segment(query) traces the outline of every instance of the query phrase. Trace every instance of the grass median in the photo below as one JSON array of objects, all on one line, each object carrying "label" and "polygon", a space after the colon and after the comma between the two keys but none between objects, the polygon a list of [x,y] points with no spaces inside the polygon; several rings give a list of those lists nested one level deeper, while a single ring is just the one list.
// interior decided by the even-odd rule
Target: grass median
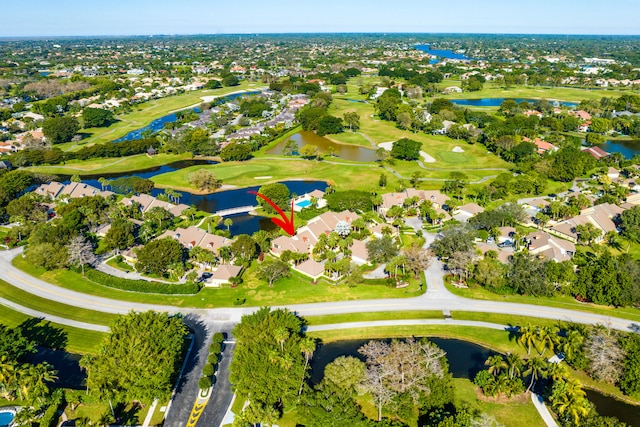
[{"label": "grass median", "polygon": [[82,308],[61,303],[42,298],[16,287],[0,279],[0,297],[30,309],[51,315],[76,321],[100,325],[110,325],[115,319],[117,315]]},{"label": "grass median", "polygon": [[[107,334],[58,324],[51,322],[45,322],[48,326],[60,331],[65,336],[67,341],[65,347],[66,352],[75,353],[96,353],[100,344]],[[34,318],[4,306],[0,305],[0,323],[13,328],[34,319]]]},{"label": "grass median", "polygon": [[490,292],[480,287],[457,288],[447,284],[447,289],[456,295],[467,298],[474,299],[526,304],[560,308],[586,312],[607,316],[615,317],[640,322],[640,310],[632,307],[620,307],[602,306],[590,303],[582,303],[569,296],[539,297],[516,295],[501,295]]}]

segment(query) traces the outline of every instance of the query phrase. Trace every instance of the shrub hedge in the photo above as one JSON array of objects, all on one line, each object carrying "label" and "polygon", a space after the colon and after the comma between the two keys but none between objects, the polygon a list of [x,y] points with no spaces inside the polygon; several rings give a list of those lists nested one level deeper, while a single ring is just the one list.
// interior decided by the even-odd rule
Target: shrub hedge
[{"label": "shrub hedge", "polygon": [[195,283],[175,284],[169,284],[158,282],[151,282],[143,280],[135,280],[116,277],[93,269],[88,269],[85,274],[87,278],[102,285],[123,290],[144,293],[171,294],[181,294],[192,295],[198,293],[200,289],[199,285]]}]

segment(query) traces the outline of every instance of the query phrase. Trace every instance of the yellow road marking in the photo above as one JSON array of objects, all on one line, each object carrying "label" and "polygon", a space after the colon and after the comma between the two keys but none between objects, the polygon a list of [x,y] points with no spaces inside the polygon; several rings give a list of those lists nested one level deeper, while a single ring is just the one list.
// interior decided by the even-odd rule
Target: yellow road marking
[{"label": "yellow road marking", "polygon": [[206,401],[202,403],[196,402],[193,407],[187,423],[185,427],[195,427],[195,426],[199,419],[208,401],[208,398],[207,401]]}]

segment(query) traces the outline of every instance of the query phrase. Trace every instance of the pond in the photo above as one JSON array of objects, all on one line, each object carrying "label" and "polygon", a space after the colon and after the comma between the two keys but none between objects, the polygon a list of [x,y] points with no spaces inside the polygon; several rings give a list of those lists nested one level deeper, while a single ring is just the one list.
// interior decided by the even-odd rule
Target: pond
[{"label": "pond", "polygon": [[[162,130],[166,123],[175,122],[177,119],[175,112],[152,121],[150,124],[144,127],[130,132],[124,136],[111,142],[120,142],[128,140],[140,139],[145,131],[150,131],[154,132]],[[227,95],[215,99],[215,104],[219,104],[231,101],[240,97],[253,95],[261,93],[260,91],[248,91],[246,92],[241,92]],[[193,108],[193,111],[200,112],[200,108]]]},{"label": "pond", "polygon": [[[484,361],[490,356],[496,354],[495,352],[479,345],[464,341],[455,339],[448,339],[433,337],[429,337],[428,339],[446,352],[450,370],[454,377],[473,379],[477,373],[484,368]],[[362,345],[371,340],[351,340],[339,341],[321,345],[317,348],[311,363],[311,382],[317,384],[322,378],[325,366],[340,356],[353,356],[364,360],[357,351]]]},{"label": "pond", "polygon": [[[321,153],[326,154],[329,149],[334,149],[335,156],[346,160],[362,162],[374,162],[378,160],[375,150],[354,145],[336,143],[326,138],[317,135],[312,132],[300,131],[267,150],[267,154],[281,155],[288,140],[294,140],[298,144],[298,149],[305,145],[314,145],[318,147]],[[296,150],[293,154],[298,154]]]},{"label": "pond", "polygon": [[[432,337],[428,337],[429,340],[445,351],[451,373],[457,378],[465,378],[473,380],[477,372],[486,368],[484,362],[488,357],[497,353],[482,346],[461,340]],[[371,340],[346,340],[319,345],[311,362],[311,374],[310,379],[313,384],[319,383],[322,378],[325,366],[340,356],[353,356],[364,360],[357,350],[364,344]],[[633,427],[640,427],[640,407],[624,403],[593,390],[586,389],[587,397],[596,407],[599,414],[605,416],[614,416]]]},{"label": "pond", "polygon": [[636,155],[640,155],[640,140],[608,140],[604,143],[597,146],[601,148],[607,152],[612,153],[619,153],[623,155],[626,159],[631,159]]},{"label": "pond", "polygon": [[636,427],[640,426],[640,407],[628,404],[602,394],[593,390],[585,389],[588,400],[592,402],[596,407],[596,411],[603,416],[614,416],[631,426]]},{"label": "pond", "polygon": [[[185,191],[179,191],[182,196],[178,202],[190,205],[195,205],[199,210],[210,213],[242,206],[257,205],[255,195],[247,193],[251,191],[258,191],[260,186],[222,191],[204,195],[193,194]],[[205,160],[184,160],[167,165],[134,172],[111,174],[101,174],[97,176],[82,176],[82,182],[98,188],[102,188],[97,178],[103,177],[109,179],[132,177],[150,178],[156,175],[195,165],[208,164],[216,164],[216,162]],[[275,226],[270,219],[247,214],[240,214],[228,216],[233,222],[230,231],[232,236],[239,234],[250,234],[261,229],[266,230],[274,230]],[[324,191],[328,186],[325,181],[303,180],[290,180],[281,182],[289,188],[292,195],[301,195],[317,189]],[[153,189],[151,193],[154,197],[164,193],[164,189]],[[70,182],[70,176],[60,176],[60,181],[66,184]],[[222,230],[227,228],[221,226]]]},{"label": "pond", "polygon": [[[531,104],[532,104],[540,100],[535,99],[517,98],[480,98],[478,99],[450,99],[451,102],[457,105],[465,106],[482,107],[498,107],[507,99],[511,99],[519,103],[526,101]],[[574,102],[563,101],[547,100],[553,105],[564,106],[571,107],[576,107],[580,103]]]}]

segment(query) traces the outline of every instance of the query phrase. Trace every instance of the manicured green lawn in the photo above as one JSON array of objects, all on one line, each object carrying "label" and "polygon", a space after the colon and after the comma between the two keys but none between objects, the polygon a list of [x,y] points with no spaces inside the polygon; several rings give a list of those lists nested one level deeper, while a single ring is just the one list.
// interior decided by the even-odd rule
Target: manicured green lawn
[{"label": "manicured green lawn", "polygon": [[60,303],[39,297],[14,286],[0,279],[0,297],[34,310],[72,320],[99,325],[110,325],[115,319],[117,315],[100,312]]},{"label": "manicured green lawn", "polygon": [[76,150],[87,144],[101,143],[111,141],[119,138],[131,131],[139,129],[146,126],[154,120],[168,114],[173,111],[186,108],[193,105],[203,102],[201,97],[206,96],[220,96],[244,90],[254,90],[263,86],[258,83],[252,83],[244,80],[240,85],[232,87],[228,87],[212,90],[204,90],[194,91],[178,95],[153,100],[134,106],[132,113],[117,117],[119,121],[106,128],[93,128],[83,129],[82,132],[91,135],[79,143],[74,142],[57,145],[64,150]]},{"label": "manicured green lawn", "polygon": [[[204,169],[214,173],[224,184],[242,187],[254,186],[291,179],[323,180],[341,189],[355,189],[370,190],[373,182],[377,183],[380,174],[385,171],[373,164],[352,165],[348,164],[340,165],[319,161],[310,161],[299,159],[283,160],[270,158],[258,158],[243,162],[225,162],[217,165],[195,166],[164,174],[158,175],[152,178],[158,187],[169,187],[184,190],[194,191],[187,178],[188,174],[199,169]],[[387,172],[389,181],[387,186],[392,186],[398,180]],[[271,177],[264,179],[254,179],[257,177]]]},{"label": "manicured green lawn", "polygon": [[[629,91],[612,90],[600,89],[590,90],[575,88],[526,86],[522,85],[516,85],[508,89],[505,89],[493,83],[485,83],[482,91],[472,92],[453,93],[447,95],[439,94],[438,97],[454,99],[500,98],[522,98],[560,100],[574,102],[579,102],[583,100],[601,99],[603,97],[618,97],[625,93],[629,93]],[[455,85],[460,86],[460,80],[452,80],[447,82],[447,86]]]},{"label": "manicured green lawn", "polygon": [[546,425],[531,401],[529,395],[522,395],[512,401],[496,402],[485,401],[480,399],[481,391],[473,384],[471,380],[463,378],[454,378],[453,381],[455,386],[454,390],[456,403],[462,406],[467,406],[472,410],[477,409],[481,412],[487,414],[506,427],[519,427],[523,426],[532,427],[544,427]]},{"label": "manicured green lawn", "polygon": [[[61,330],[67,337],[66,351],[73,353],[96,353],[101,342],[107,334],[51,323],[50,326]],[[15,327],[28,320],[33,319],[30,317],[21,313],[0,305],[0,323],[10,327]]]},{"label": "manicured green lawn", "polygon": [[463,297],[476,299],[518,303],[563,308],[594,313],[602,315],[622,318],[640,322],[640,310],[631,307],[617,308],[605,306],[599,306],[594,304],[577,302],[574,298],[567,296],[545,297],[537,297],[514,295],[500,295],[492,293],[479,286],[462,289],[447,285],[447,288],[453,293]]},{"label": "manicured green lawn", "polygon": [[13,261],[17,267],[34,276],[59,286],[92,295],[121,300],[154,304],[164,304],[182,307],[207,308],[230,307],[236,298],[245,299],[245,306],[258,306],[366,299],[393,298],[404,298],[416,296],[425,291],[420,289],[417,282],[412,283],[410,287],[399,289],[392,288],[382,285],[370,285],[362,284],[352,288],[342,283],[337,285],[322,279],[316,284],[312,284],[311,280],[293,271],[291,276],[275,282],[273,288],[268,288],[269,284],[255,277],[256,263],[243,274],[244,282],[235,289],[228,286],[217,288],[206,288],[194,296],[147,294],[121,291],[88,281],[79,274],[68,270],[48,271],[28,265],[20,256]]},{"label": "manicured green lawn", "polygon": [[192,158],[191,153],[175,154],[166,154],[162,153],[152,157],[142,154],[117,158],[109,158],[91,159],[82,161],[74,160],[67,162],[63,165],[43,166],[37,166],[26,168],[33,172],[50,174],[81,175],[94,175],[102,173],[113,173],[133,171],[150,168],[167,164],[178,161]]},{"label": "manicured green lawn", "polygon": [[435,310],[430,311],[415,311],[377,312],[352,313],[331,315],[309,316],[305,316],[308,326],[345,323],[355,322],[384,320],[427,319],[443,319],[443,311]]}]

